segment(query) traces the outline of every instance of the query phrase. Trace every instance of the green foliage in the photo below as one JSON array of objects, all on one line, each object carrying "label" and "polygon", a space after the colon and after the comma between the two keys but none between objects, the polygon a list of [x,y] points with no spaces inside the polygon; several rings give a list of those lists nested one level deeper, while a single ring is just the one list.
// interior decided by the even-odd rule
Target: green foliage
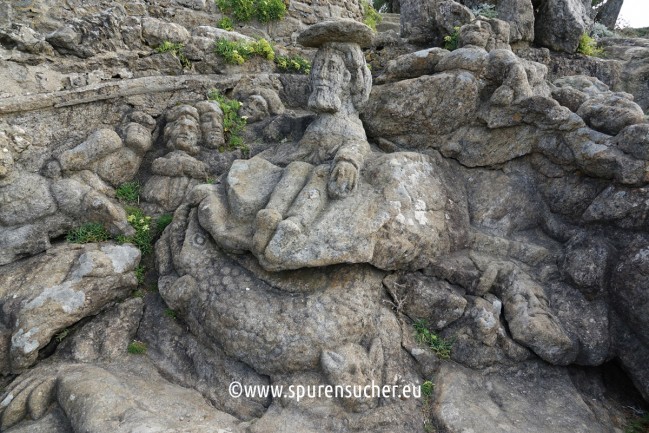
[{"label": "green foliage", "polygon": [[363,14],[364,19],[363,20],[364,24],[365,24],[373,30],[376,31],[376,25],[382,22],[382,17],[368,0],[362,0]]},{"label": "green foliage", "polygon": [[445,36],[444,39],[444,48],[450,51],[452,51],[458,48],[460,28],[459,26],[455,26],[454,28],[454,32],[450,35]]},{"label": "green foliage", "polygon": [[649,433],[649,411],[643,415],[632,420],[625,426],[624,433]]},{"label": "green foliage", "polygon": [[138,285],[142,285],[144,282],[146,273],[146,269],[144,266],[140,265],[135,268],[134,272],[137,279]]},{"label": "green foliage", "polygon": [[140,289],[136,289],[138,290],[133,291],[132,296],[134,298],[142,298],[146,295],[145,294],[144,290]]},{"label": "green foliage", "polygon": [[453,342],[442,338],[433,333],[429,330],[426,322],[422,320],[419,320],[414,323],[414,328],[416,332],[416,339],[419,344],[425,345],[431,349],[440,359],[449,359]]},{"label": "green foliage", "polygon": [[591,37],[585,33],[580,36],[579,44],[576,52],[584,55],[598,57],[603,53],[603,50],[597,47],[597,42]]},{"label": "green foliage", "polygon": [[177,317],[177,312],[173,310],[168,308],[164,310],[164,315],[170,318],[175,320]]},{"label": "green foliage", "polygon": [[598,22],[595,22],[592,27],[591,30],[591,36],[596,39],[607,37],[614,37],[615,33],[607,28],[606,26]]},{"label": "green foliage", "polygon": [[281,71],[299,73],[307,75],[311,72],[311,64],[309,60],[297,55],[294,56],[276,56],[275,61],[276,64]]},{"label": "green foliage", "polygon": [[80,244],[106,241],[110,239],[110,235],[101,223],[87,223],[69,232],[66,236],[66,240],[71,243],[76,243]]},{"label": "green foliage", "polygon": [[231,31],[234,29],[234,25],[232,20],[228,17],[222,17],[217,23],[217,27],[224,30]]},{"label": "green foliage", "polygon": [[151,217],[145,215],[143,211],[135,207],[128,207],[126,208],[128,216],[127,220],[131,226],[135,229],[135,234],[132,236],[119,236],[116,240],[120,243],[131,243],[140,249],[143,256],[150,254],[153,250],[153,245],[154,233],[150,226],[151,222]]},{"label": "green foliage", "polygon": [[132,182],[127,182],[119,186],[116,190],[116,197],[120,200],[126,203],[134,204],[139,202],[140,190],[140,185],[139,181],[130,181]]},{"label": "green foliage", "polygon": [[245,153],[249,150],[240,135],[246,124],[246,120],[237,114],[241,106],[240,102],[236,100],[230,99],[221,94],[218,90],[211,90],[208,95],[208,99],[217,102],[223,112],[223,125],[227,148],[221,150],[227,150],[242,149]]},{"label": "green foliage", "polygon": [[226,39],[218,39],[215,43],[215,53],[224,58],[227,63],[241,65],[253,55],[260,56],[270,61],[273,61],[275,57],[274,49],[268,41],[263,38],[253,42],[241,41],[230,41]]},{"label": "green foliage", "polygon": [[424,382],[423,382],[421,386],[421,394],[426,397],[428,397],[432,396],[434,388],[434,385],[432,381],[428,380]]},{"label": "green foliage", "polygon": [[130,343],[129,344],[127,348],[128,353],[138,355],[146,354],[147,348],[146,344],[140,341],[136,340],[135,340]]},{"label": "green foliage", "polygon": [[495,8],[495,5],[486,3],[483,3],[471,9],[472,12],[476,17],[481,16],[487,18],[497,18],[498,14]]},{"label": "green foliage", "polygon": [[286,5],[283,0],[215,0],[216,4],[223,13],[230,14],[239,22],[246,22],[255,19],[263,23],[280,20],[286,15]]},{"label": "green foliage", "polygon": [[69,329],[65,328],[67,329],[64,329],[57,334],[56,333],[55,339],[57,343],[61,343],[69,334]]},{"label": "green foliage", "polygon": [[173,215],[169,214],[163,214],[156,219],[156,229],[158,233],[162,233],[167,226],[171,223],[173,219]]},{"label": "green foliage", "polygon": [[183,68],[191,68],[191,62],[185,55],[183,50],[184,48],[183,44],[177,43],[173,43],[169,41],[164,41],[161,45],[157,47],[155,51],[159,53],[163,53],[170,52],[179,60]]}]

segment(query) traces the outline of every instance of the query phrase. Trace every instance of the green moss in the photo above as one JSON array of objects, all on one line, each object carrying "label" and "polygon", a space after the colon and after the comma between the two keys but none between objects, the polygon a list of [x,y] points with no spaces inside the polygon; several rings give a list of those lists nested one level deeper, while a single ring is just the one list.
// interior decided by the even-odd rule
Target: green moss
[{"label": "green moss", "polygon": [[376,32],[376,26],[381,23],[382,17],[368,0],[362,0],[363,14],[363,18],[364,16],[363,22],[369,27]]},{"label": "green moss", "polygon": [[428,380],[424,382],[423,382],[421,386],[421,394],[426,397],[428,397],[432,396],[434,388],[434,385],[432,381]]},{"label": "green moss", "polygon": [[156,52],[161,53],[171,52],[180,62],[183,68],[191,68],[191,61],[185,56],[184,51],[184,46],[179,43],[173,43],[169,41],[164,41],[161,45],[156,48]]},{"label": "green moss", "polygon": [[164,315],[172,319],[177,319],[177,313],[173,310],[168,308],[164,310]]},{"label": "green moss", "polygon": [[147,348],[146,344],[140,341],[134,340],[127,346],[127,349],[128,353],[138,355],[146,354]]},{"label": "green moss", "polygon": [[451,350],[453,342],[440,337],[430,331],[426,322],[422,320],[418,320],[414,324],[416,335],[416,339],[418,343],[426,346],[432,350],[439,358],[444,359],[450,358]]},{"label": "green moss", "polygon": [[240,149],[245,152],[250,151],[240,135],[246,124],[246,120],[237,114],[241,106],[240,102],[236,100],[230,99],[221,94],[218,90],[211,90],[208,95],[208,99],[217,102],[223,112],[223,124],[226,141],[226,147],[220,150],[229,150]]},{"label": "green moss", "polygon": [[603,49],[598,48],[596,40],[595,40],[587,34],[585,33],[580,36],[579,43],[577,50],[577,54],[578,53],[589,56],[599,57],[603,53]]},{"label": "green moss", "polygon": [[284,72],[305,74],[308,75],[311,70],[311,64],[309,60],[297,55],[293,56],[275,56],[275,62],[278,68],[279,69]]},{"label": "green moss", "polygon": [[453,33],[444,37],[444,48],[450,51],[452,51],[458,48],[460,28],[459,26],[456,26]]},{"label": "green moss", "polygon": [[110,239],[110,234],[101,223],[87,223],[69,232],[66,236],[66,240],[71,243],[85,244],[86,243],[102,242]]}]

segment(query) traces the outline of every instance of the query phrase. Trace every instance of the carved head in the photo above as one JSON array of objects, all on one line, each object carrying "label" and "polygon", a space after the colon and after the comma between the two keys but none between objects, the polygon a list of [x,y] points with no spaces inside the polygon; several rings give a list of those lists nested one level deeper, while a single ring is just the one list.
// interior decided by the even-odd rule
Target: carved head
[{"label": "carved head", "polygon": [[313,62],[311,73],[312,92],[309,101],[309,108],[317,112],[336,112],[341,110],[343,104],[350,105],[357,112],[368,99],[371,88],[371,73],[367,67],[363,53],[357,44],[351,43],[329,42],[320,47]]},{"label": "carved head", "polygon": [[223,120],[223,112],[217,103],[208,101],[202,101],[195,105],[200,115],[200,128],[202,135],[202,142],[206,147],[214,149],[223,145],[225,141],[224,139]]},{"label": "carved head", "polygon": [[[384,362],[383,350],[380,339],[375,338],[372,342],[369,353],[361,346],[357,344],[349,344],[338,347],[334,351],[324,350],[321,355],[321,366],[329,382],[333,385],[363,387],[374,384],[380,387],[382,383],[382,374]],[[378,399],[353,396],[342,400],[343,405],[348,409],[354,412],[362,412],[374,408],[378,403]]]},{"label": "carved head", "polygon": [[167,124],[164,130],[165,139],[168,147],[174,150],[181,150],[191,155],[196,155],[200,150],[198,144],[200,136],[199,121],[199,116],[198,112],[195,108],[188,105],[181,105],[169,111],[167,115]]}]

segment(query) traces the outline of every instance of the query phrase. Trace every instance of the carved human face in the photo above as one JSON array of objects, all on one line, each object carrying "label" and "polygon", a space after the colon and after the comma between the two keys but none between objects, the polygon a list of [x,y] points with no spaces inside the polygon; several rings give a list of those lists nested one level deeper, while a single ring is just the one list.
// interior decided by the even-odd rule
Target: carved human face
[{"label": "carved human face", "polygon": [[312,66],[311,80],[313,89],[309,101],[309,108],[317,112],[335,112],[340,111],[342,105],[349,96],[349,90],[351,78],[351,74],[347,69],[341,56],[336,50],[324,48],[317,53]]},{"label": "carved human face", "polygon": [[169,127],[168,142],[168,146],[169,146],[177,150],[181,150],[191,154],[196,154],[200,150],[198,146],[199,132],[199,126],[197,122],[193,117],[187,116],[183,116],[178,119]]},{"label": "carved human face", "polygon": [[144,126],[138,123],[133,122],[126,125],[125,134],[126,137],[125,142],[128,147],[134,150],[138,154],[144,153],[152,146],[152,139],[150,131]]},{"label": "carved human face", "polygon": [[490,26],[486,23],[482,21],[477,21],[463,27],[460,37],[463,46],[471,45],[483,48],[487,46],[490,36]]},{"label": "carved human face", "polygon": [[205,145],[210,148],[216,148],[224,144],[224,139],[222,122],[222,118],[219,113],[212,111],[208,111],[201,115],[200,120],[200,127]]}]

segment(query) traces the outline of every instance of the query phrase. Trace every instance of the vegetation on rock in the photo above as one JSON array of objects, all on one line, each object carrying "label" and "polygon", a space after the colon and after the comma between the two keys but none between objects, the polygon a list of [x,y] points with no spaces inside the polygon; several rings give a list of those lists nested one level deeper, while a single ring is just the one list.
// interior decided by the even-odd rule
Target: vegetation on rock
[{"label": "vegetation on rock", "polygon": [[245,22],[255,19],[263,23],[280,20],[286,15],[287,7],[283,0],[215,0],[217,5],[222,12],[233,16],[236,21]]},{"label": "vegetation on rock", "polygon": [[584,55],[598,57],[603,53],[603,49],[597,47],[597,41],[588,35],[589,34],[583,33],[579,40],[579,44],[576,52]]},{"label": "vegetation on rock", "polygon": [[367,0],[362,0],[363,13],[363,17],[364,17],[363,21],[368,27],[372,28],[375,32],[377,24],[381,23],[382,19],[381,15],[377,11],[372,4]]},{"label": "vegetation on rock", "polygon": [[183,50],[184,48],[183,44],[177,43],[173,43],[169,41],[165,41],[154,50],[159,53],[164,53],[169,52],[173,54],[180,62],[183,68],[191,68],[192,65],[190,60],[186,57]]},{"label": "vegetation on rock", "polygon": [[413,324],[416,334],[416,339],[418,343],[426,346],[432,350],[439,358],[444,359],[450,358],[451,350],[453,342],[440,337],[430,331],[427,324],[424,320],[418,320]]},{"label": "vegetation on rock", "polygon": [[246,119],[240,116],[238,112],[241,106],[240,102],[234,99],[230,99],[223,95],[217,90],[212,90],[208,95],[209,100],[217,102],[223,112],[223,128],[227,148],[221,150],[228,150],[241,149],[246,153],[248,149],[240,135],[246,124]]},{"label": "vegetation on rock", "polygon": [[106,241],[110,239],[110,234],[101,223],[90,222],[70,231],[66,236],[66,240],[71,243],[75,243],[80,244]]}]

